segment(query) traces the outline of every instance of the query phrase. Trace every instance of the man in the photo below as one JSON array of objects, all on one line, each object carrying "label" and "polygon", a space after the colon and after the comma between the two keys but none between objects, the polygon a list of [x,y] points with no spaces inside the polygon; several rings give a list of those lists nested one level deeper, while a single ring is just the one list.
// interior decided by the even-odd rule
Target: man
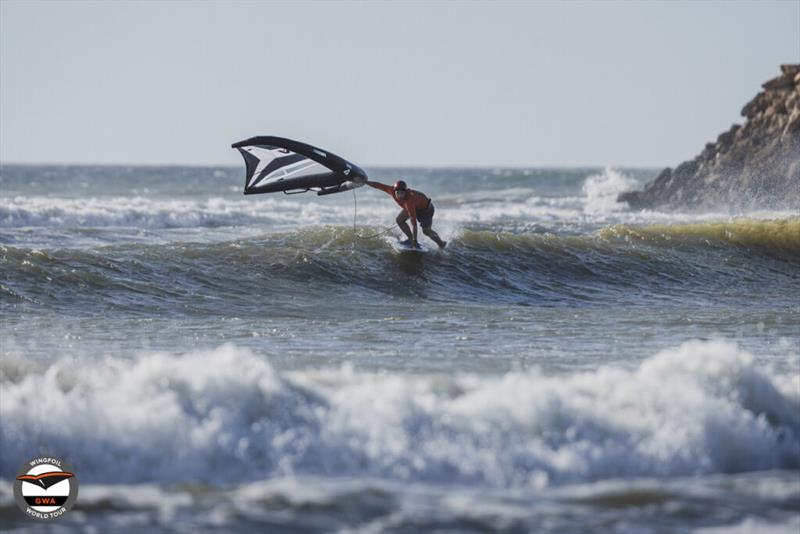
[{"label": "man", "polygon": [[[418,247],[417,234],[417,221],[419,221],[423,233],[437,244],[440,248],[444,248],[446,244],[431,227],[435,210],[431,200],[421,192],[409,189],[403,180],[399,180],[392,186],[368,180],[365,184],[388,193],[403,209],[395,219],[401,230],[416,247]],[[410,217],[412,225],[411,230],[406,222]]]}]

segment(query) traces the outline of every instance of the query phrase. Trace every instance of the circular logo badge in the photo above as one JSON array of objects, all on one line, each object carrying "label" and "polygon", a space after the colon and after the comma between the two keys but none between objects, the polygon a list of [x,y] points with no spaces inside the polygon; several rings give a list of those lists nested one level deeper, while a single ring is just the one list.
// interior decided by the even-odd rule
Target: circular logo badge
[{"label": "circular logo badge", "polygon": [[17,505],[30,517],[37,519],[48,520],[61,516],[72,507],[77,499],[78,491],[78,483],[77,478],[72,470],[68,469],[64,462],[56,458],[40,457],[26,462],[20,469],[14,483],[14,494]]}]

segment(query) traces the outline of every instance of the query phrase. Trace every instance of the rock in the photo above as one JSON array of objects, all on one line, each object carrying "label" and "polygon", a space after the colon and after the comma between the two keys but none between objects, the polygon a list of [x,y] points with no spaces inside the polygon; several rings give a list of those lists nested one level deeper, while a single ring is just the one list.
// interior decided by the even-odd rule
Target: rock
[{"label": "rock", "polygon": [[767,90],[771,90],[783,88],[793,88],[795,84],[794,81],[795,73],[787,73],[772,79],[762,84],[762,87]]},{"label": "rock", "polygon": [[656,182],[661,181],[668,181],[671,179],[672,169],[668,167],[664,169],[663,169],[659,176],[657,177]]},{"label": "rock", "polygon": [[[789,134],[799,132],[800,130],[800,109],[795,109],[786,124],[783,132],[781,136],[785,136]],[[800,159],[797,160],[800,162]]]},{"label": "rock", "polygon": [[780,68],[783,74],[796,74],[800,73],[800,64],[781,64]]},{"label": "rock", "polygon": [[787,110],[787,113],[791,113],[791,111],[797,108],[798,98],[798,92],[792,92],[788,97],[785,102],[785,106]]},{"label": "rock", "polygon": [[764,89],[742,108],[741,113],[746,119],[743,125],[735,124],[727,131],[719,135],[716,142],[706,144],[702,152],[691,161],[683,162],[674,169],[666,168],[642,190],[623,193],[619,198],[633,209],[693,210],[710,208],[745,209],[800,209],[800,65],[781,65],[781,75],[763,84]]},{"label": "rock", "polygon": [[758,93],[755,97],[744,106],[741,111],[741,115],[747,118],[751,118],[757,113],[761,111],[766,107],[768,103],[766,93],[762,91]]},{"label": "rock", "polygon": [[674,169],[674,174],[678,176],[689,176],[693,174],[697,169],[697,163],[693,160],[691,161],[684,162]]},{"label": "rock", "polygon": [[729,131],[723,133],[718,136],[716,144],[719,147],[726,147],[730,145],[733,141],[736,131],[742,127],[740,125],[734,124]]}]

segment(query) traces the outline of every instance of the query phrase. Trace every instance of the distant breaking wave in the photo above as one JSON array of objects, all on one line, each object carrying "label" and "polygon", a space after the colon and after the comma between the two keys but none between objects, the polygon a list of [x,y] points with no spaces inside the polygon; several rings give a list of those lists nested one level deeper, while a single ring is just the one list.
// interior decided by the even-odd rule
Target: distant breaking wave
[{"label": "distant breaking wave", "polygon": [[[80,199],[41,197],[17,197],[0,204],[0,228],[44,227],[92,228],[136,227],[150,229],[236,226],[255,225],[305,225],[340,224],[352,221],[354,206],[350,194],[326,202],[316,201],[313,197],[300,200],[287,199],[284,195],[262,196],[255,198],[235,199],[216,197],[200,200],[179,199],[173,200],[142,197],[117,197]],[[537,219],[546,220],[567,220],[580,214],[585,199],[581,197],[563,198],[551,198],[534,195],[531,190],[521,190],[443,195],[436,199],[438,222],[443,220],[462,223]],[[378,197],[376,193],[358,191],[359,220],[365,223],[392,222],[398,209],[390,199]]]},{"label": "distant breaking wave", "polygon": [[487,378],[473,375],[428,376],[358,372],[348,368],[278,373],[261,355],[229,345],[213,350],[176,355],[160,353],[144,355],[134,361],[111,358],[80,367],[68,358],[41,369],[29,363],[5,361],[0,368],[4,452],[0,460],[0,475],[10,479],[17,465],[10,460],[41,452],[67,458],[81,469],[82,481],[106,483],[109,466],[114,466],[114,483],[203,481],[219,484],[293,475],[373,477],[403,481],[477,485],[494,488],[538,488],[559,484],[615,478],[658,477],[800,468],[800,400],[797,375],[780,377],[754,362],[752,356],[726,341],[692,341],[649,358],[634,370],[610,368],[567,376],[546,376],[534,370]]},{"label": "distant breaking wave", "polygon": [[33,226],[102,227],[183,228],[197,227],[240,226],[250,224],[278,224],[299,222],[320,223],[333,215],[341,222],[341,212],[322,204],[311,202],[301,204],[277,198],[266,198],[252,201],[211,198],[204,200],[172,200],[132,197],[89,198],[83,199],[30,197],[18,197],[8,201],[6,205],[0,205],[0,227],[11,228]]},{"label": "distant breaking wave", "polygon": [[[82,198],[30,195],[0,198],[0,229],[55,227],[62,229],[95,228],[129,228],[152,229],[236,227],[256,225],[273,227],[336,224],[341,225],[353,220],[355,205],[351,194],[342,194],[320,200],[310,194],[297,198],[281,195],[259,195],[255,197],[221,196],[216,192],[204,198],[175,195],[147,196],[102,196]],[[546,193],[533,183],[529,186],[504,189],[484,189],[468,187],[433,196],[437,210],[436,225],[514,224],[537,223],[585,225],[623,223],[627,224],[684,223],[712,221],[731,216],[723,212],[702,214],[677,214],[669,212],[628,212],[625,204],[617,201],[618,194],[632,183],[632,179],[609,168],[585,178],[580,192],[556,196]],[[390,224],[397,212],[395,204],[377,192],[362,188],[356,193],[358,208],[357,222],[364,224]],[[750,213],[755,218],[792,216],[791,213]]]}]

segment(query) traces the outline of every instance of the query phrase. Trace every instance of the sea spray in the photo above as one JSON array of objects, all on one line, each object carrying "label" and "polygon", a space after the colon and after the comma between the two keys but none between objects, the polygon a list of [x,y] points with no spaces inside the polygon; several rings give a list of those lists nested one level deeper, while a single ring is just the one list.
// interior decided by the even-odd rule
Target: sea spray
[{"label": "sea spray", "polygon": [[623,192],[635,186],[635,181],[624,174],[607,166],[602,173],[594,174],[586,178],[582,188],[585,199],[583,209],[585,213],[597,214],[619,211],[625,209],[625,204],[618,201],[618,196]]}]

